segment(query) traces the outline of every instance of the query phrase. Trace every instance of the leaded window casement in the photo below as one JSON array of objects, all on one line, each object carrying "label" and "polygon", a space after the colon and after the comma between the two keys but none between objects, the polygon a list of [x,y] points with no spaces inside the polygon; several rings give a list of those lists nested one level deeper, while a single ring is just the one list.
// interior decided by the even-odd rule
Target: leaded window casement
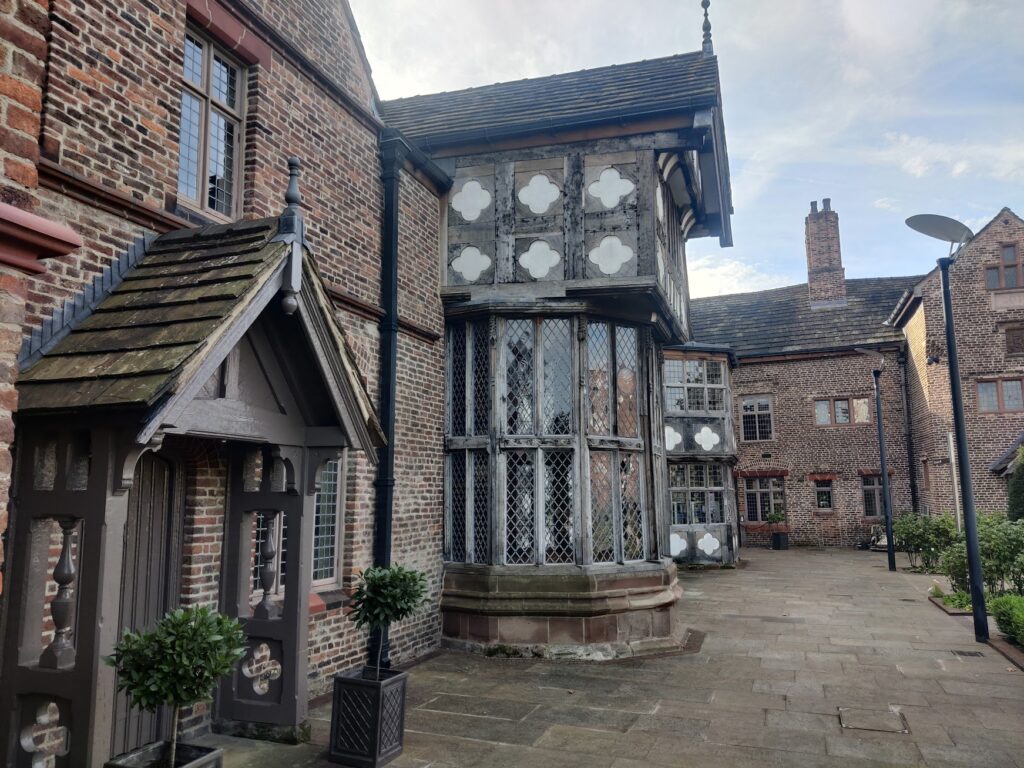
[{"label": "leaded window casement", "polygon": [[1013,289],[1024,286],[1024,280],[1021,273],[1022,267],[1020,255],[1021,251],[1015,244],[1004,244],[1000,250],[1000,259],[997,265],[990,266],[985,268],[986,288],[990,290]]},{"label": "leaded window casement", "polygon": [[815,504],[817,510],[833,510],[833,480],[815,480]]},{"label": "leaded window casement", "polygon": [[586,318],[584,317],[503,317],[448,325],[448,426],[446,474],[446,557],[452,561],[522,565],[610,563],[647,559],[649,544],[645,481],[647,464],[641,432],[643,377],[650,348],[649,335],[635,328]]},{"label": "leaded window casement", "polygon": [[828,426],[832,425],[841,426],[855,424],[869,424],[871,420],[869,399],[865,397],[856,397],[852,398],[842,398],[820,399],[814,401],[815,424],[819,426]]},{"label": "leaded window casement", "polygon": [[728,477],[725,465],[720,463],[684,463],[669,465],[669,482],[673,524],[679,525],[717,523],[725,522],[725,505]]},{"label": "leaded window casement", "polygon": [[1024,410],[1024,387],[1020,378],[987,381],[981,381],[977,382],[978,407],[979,411],[987,413],[1018,412]]},{"label": "leaded window casement", "polygon": [[671,413],[708,414],[723,414],[727,409],[725,368],[722,362],[709,360],[689,360],[667,359],[664,366],[664,379],[666,411]]},{"label": "leaded window casement", "polygon": [[744,442],[765,441],[774,439],[773,408],[771,395],[756,395],[741,398],[741,435]]},{"label": "leaded window casement", "polygon": [[185,34],[182,79],[179,142],[178,201],[203,212],[211,212],[223,217],[232,218],[236,215],[242,134],[245,70],[228,53],[204,36],[190,30]]},{"label": "leaded window casement", "polygon": [[344,480],[344,457],[340,460],[331,460],[326,463],[321,471],[319,489],[316,493],[313,536],[312,581],[313,586],[325,586],[337,584],[339,573],[338,565],[343,524],[342,520]]},{"label": "leaded window casement", "polygon": [[864,516],[869,517],[882,516],[884,512],[882,476],[878,475],[862,477],[862,489],[864,505]]},{"label": "leaded window casement", "polygon": [[774,512],[785,515],[785,505],[784,482],[782,477],[770,477],[766,478],[746,478],[744,482],[746,514],[749,522],[766,522],[770,514]]}]

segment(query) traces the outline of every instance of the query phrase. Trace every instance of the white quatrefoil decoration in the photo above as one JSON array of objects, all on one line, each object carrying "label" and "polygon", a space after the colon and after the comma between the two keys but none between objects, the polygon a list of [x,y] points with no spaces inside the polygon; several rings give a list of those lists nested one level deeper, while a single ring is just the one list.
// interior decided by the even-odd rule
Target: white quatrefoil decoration
[{"label": "white quatrefoil decoration", "polygon": [[535,214],[544,214],[560,196],[560,189],[545,174],[536,174],[530,180],[518,193],[518,198],[520,202],[529,207],[530,211]]},{"label": "white quatrefoil decoration", "polygon": [[482,273],[489,268],[492,262],[491,258],[472,245],[462,250],[459,256],[452,260],[451,267],[465,279],[469,282],[474,282],[479,279]]},{"label": "white quatrefoil decoration", "polygon": [[694,435],[694,439],[700,447],[706,451],[710,451],[721,442],[720,436],[708,427],[706,425]]},{"label": "white quatrefoil decoration", "polygon": [[673,450],[682,442],[683,436],[675,428],[670,425],[665,425],[665,443],[667,450]]},{"label": "white quatrefoil decoration", "polygon": [[479,218],[482,211],[491,204],[491,194],[483,188],[479,181],[473,179],[466,182],[459,191],[451,198],[451,206],[467,221],[474,221]]},{"label": "white quatrefoil decoration", "polygon": [[545,240],[535,240],[526,251],[519,256],[518,261],[523,268],[527,269],[531,277],[535,279],[540,279],[548,275],[550,271],[560,260],[560,254],[551,248]]},{"label": "white quatrefoil decoration", "polygon": [[598,246],[590,251],[588,255],[589,260],[596,265],[604,275],[615,275],[625,263],[633,257],[633,250],[616,236],[605,236]]},{"label": "white quatrefoil decoration", "polygon": [[610,209],[618,205],[622,198],[632,192],[635,186],[633,182],[628,179],[622,177],[618,170],[614,168],[606,168],[601,173],[597,181],[592,182],[588,187],[588,192],[594,197],[598,198],[604,207]]},{"label": "white quatrefoil decoration", "polygon": [[705,533],[697,543],[697,547],[707,556],[710,556],[720,548],[721,544],[714,536],[709,533]]},{"label": "white quatrefoil decoration", "polygon": [[687,548],[687,542],[685,537],[680,535],[677,533],[672,533],[670,536],[670,552],[672,557],[675,557],[685,552]]}]

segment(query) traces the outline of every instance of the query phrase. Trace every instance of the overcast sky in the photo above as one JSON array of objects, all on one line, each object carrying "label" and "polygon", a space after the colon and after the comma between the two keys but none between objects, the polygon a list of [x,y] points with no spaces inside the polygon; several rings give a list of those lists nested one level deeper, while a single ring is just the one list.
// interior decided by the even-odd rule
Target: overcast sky
[{"label": "overcast sky", "polygon": [[[847,277],[913,274],[929,271],[945,248],[908,230],[902,221],[912,213],[931,212],[957,217],[976,230],[1006,205],[1024,215],[1024,1],[1003,0],[712,0],[713,40],[720,65],[734,201],[734,247],[720,250],[715,239],[691,240],[688,253],[693,296],[762,289],[806,280],[802,224],[811,200],[830,196],[840,216],[843,256]],[[702,17],[699,0],[431,0],[351,0],[381,98],[388,99],[650,58],[699,49]]]}]

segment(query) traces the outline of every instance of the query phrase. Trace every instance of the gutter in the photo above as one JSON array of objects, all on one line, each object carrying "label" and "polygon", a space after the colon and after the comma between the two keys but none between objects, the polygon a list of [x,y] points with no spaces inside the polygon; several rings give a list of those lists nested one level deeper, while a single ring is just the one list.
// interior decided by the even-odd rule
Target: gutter
[{"label": "gutter", "polygon": [[[396,130],[384,129],[380,144],[383,190],[383,220],[381,266],[381,303],[383,314],[380,319],[379,418],[386,442],[378,451],[377,475],[374,481],[375,497],[373,564],[379,568],[391,565],[392,549],[392,527],[394,503],[395,428],[396,412],[398,323],[398,261],[401,171],[410,153],[410,146]],[[371,659],[379,655],[383,666],[390,667],[388,630],[370,634],[367,651]]]},{"label": "gutter", "polygon": [[906,346],[898,355],[901,390],[901,398],[903,413],[903,431],[907,455],[911,497],[911,508],[915,513],[920,511],[919,491],[917,482],[915,453],[910,408],[909,380],[907,374],[907,357]]}]

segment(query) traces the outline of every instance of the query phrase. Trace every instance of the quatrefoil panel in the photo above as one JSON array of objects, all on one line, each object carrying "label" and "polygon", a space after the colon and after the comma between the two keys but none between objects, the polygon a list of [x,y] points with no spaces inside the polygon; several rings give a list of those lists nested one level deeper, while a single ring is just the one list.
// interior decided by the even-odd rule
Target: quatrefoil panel
[{"label": "quatrefoil panel", "polygon": [[275,689],[280,689],[279,681],[283,672],[282,663],[277,659],[268,642],[262,642],[250,648],[250,652],[241,665],[240,669],[241,675],[250,682],[253,693],[258,697],[266,697]]}]

